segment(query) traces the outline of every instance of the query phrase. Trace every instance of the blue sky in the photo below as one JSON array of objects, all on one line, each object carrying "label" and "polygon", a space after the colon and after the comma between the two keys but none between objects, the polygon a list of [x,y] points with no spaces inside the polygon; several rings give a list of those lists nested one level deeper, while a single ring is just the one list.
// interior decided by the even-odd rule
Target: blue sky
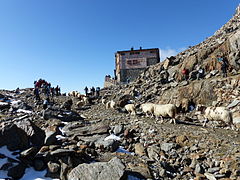
[{"label": "blue sky", "polygon": [[104,76],[107,74],[113,75],[114,65],[114,53],[119,50],[127,50],[133,47],[137,49],[141,46],[144,48],[160,48],[162,53],[161,57],[173,55],[185,48],[191,46],[198,44],[211,35],[223,25],[232,17],[239,2],[238,0],[170,0],[166,1],[160,0],[122,0],[120,1],[112,0],[2,0],[0,2],[0,89],[12,89],[33,87],[33,81],[42,78],[52,83],[53,86],[60,85],[63,92],[67,92],[71,90],[77,90],[82,92],[85,86],[103,86]]}]

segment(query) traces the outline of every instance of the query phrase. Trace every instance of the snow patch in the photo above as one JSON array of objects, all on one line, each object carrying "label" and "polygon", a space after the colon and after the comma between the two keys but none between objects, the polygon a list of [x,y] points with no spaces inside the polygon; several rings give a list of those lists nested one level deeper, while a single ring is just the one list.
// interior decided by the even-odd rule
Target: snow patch
[{"label": "snow patch", "polygon": [[42,171],[36,171],[31,167],[32,168],[27,168],[25,171],[25,175],[19,180],[32,180],[30,179],[35,180],[58,180],[60,179],[55,179],[44,177],[47,171],[46,170]]},{"label": "snow patch", "polygon": [[56,135],[57,140],[60,140],[68,138],[61,135]]},{"label": "snow patch", "polygon": [[6,102],[0,102],[0,105],[8,105],[8,103]]},{"label": "snow patch", "polygon": [[21,113],[22,112],[23,113],[32,114],[32,111],[21,109],[19,109],[15,112]]},{"label": "snow patch", "polygon": [[[19,180],[60,180],[58,179],[54,179],[45,177],[45,175],[47,172],[46,170],[42,171],[35,171],[34,168],[30,167],[32,168],[26,168],[24,176]],[[0,153],[5,155],[7,157],[5,158],[0,158],[0,168],[5,164],[8,162],[8,157],[13,159],[17,160],[17,155],[11,155],[14,153],[7,149],[7,146],[4,146],[0,148]],[[0,171],[0,180],[4,180],[9,178],[10,179],[7,174],[9,172],[1,170]]]},{"label": "snow patch", "polygon": [[108,136],[104,139],[104,141],[111,140],[115,140],[119,141],[121,138],[120,137],[113,134],[112,134]]}]

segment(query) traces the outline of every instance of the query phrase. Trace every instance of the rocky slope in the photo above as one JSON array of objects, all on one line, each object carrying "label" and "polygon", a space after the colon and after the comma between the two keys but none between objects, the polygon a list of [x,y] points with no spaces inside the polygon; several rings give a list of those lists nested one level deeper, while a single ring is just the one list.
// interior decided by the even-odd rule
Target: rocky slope
[{"label": "rocky slope", "polygon": [[[226,106],[233,112],[235,127],[239,125],[240,116],[239,111],[240,96],[239,87],[240,80],[239,69],[239,13],[239,7],[232,19],[212,36],[205,41],[158,64],[149,68],[139,76],[137,80],[128,85],[103,89],[100,96],[115,100],[119,106],[115,109],[106,109],[104,105],[100,103],[101,99],[92,97],[92,101],[80,108],[75,105],[80,100],[76,97],[56,96],[50,99],[51,103],[47,110],[43,110],[42,101],[36,101],[31,89],[22,89],[19,94],[12,91],[0,90],[0,145],[14,152],[18,158],[14,159],[9,155],[5,155],[0,152],[0,177],[4,172],[6,176],[0,178],[21,179],[28,167],[32,167],[39,171],[47,169],[47,177],[65,180],[86,179],[90,180],[101,179],[208,179],[240,179],[240,136],[239,131],[233,130],[228,127],[224,127],[214,122],[208,122],[206,128],[202,127],[203,116],[201,112],[189,106],[199,104],[219,106]],[[173,103],[177,105],[180,111],[177,116],[177,124],[170,124],[168,117],[162,124],[154,118],[146,118],[140,111],[133,117],[124,112],[122,108],[130,99],[139,104],[144,102],[167,103]],[[228,77],[222,78],[220,74],[219,64],[216,59],[217,53],[225,56],[231,66],[228,70]],[[198,66],[204,67],[206,73],[203,79],[197,80],[193,75]],[[191,78],[187,81],[182,80],[181,71],[185,67],[192,72]],[[163,69],[167,70],[170,75],[167,81],[163,81]],[[71,110],[65,107],[69,99],[74,100]],[[41,99],[46,98],[41,93]]]}]

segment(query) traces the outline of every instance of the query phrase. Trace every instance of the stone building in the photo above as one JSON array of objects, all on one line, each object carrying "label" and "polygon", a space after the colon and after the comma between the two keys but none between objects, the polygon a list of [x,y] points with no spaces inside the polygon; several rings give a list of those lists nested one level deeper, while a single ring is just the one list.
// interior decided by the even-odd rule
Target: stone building
[{"label": "stone building", "polygon": [[159,50],[158,48],[146,49],[142,49],[140,46],[140,49],[136,50],[133,49],[124,51],[117,51],[115,54],[115,68],[116,66],[115,73],[115,78],[118,83],[125,83],[130,82],[136,79],[141,72],[149,66],[157,63],[160,62],[160,57]]}]

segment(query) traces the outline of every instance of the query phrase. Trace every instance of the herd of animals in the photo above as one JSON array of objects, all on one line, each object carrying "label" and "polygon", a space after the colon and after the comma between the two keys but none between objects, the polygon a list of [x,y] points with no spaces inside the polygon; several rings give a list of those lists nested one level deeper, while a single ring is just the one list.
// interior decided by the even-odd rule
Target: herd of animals
[{"label": "herd of animals", "polygon": [[[126,112],[132,116],[136,116],[138,111],[139,112],[143,113],[147,117],[155,118],[158,120],[160,117],[161,121],[159,122],[163,123],[163,118],[170,118],[172,123],[176,124],[176,117],[178,113],[177,106],[173,104],[159,104],[151,103],[149,102],[138,105],[133,102],[134,101],[129,101],[129,104],[124,105],[125,112]],[[196,110],[200,112],[203,116],[204,117],[204,121],[203,125],[205,128],[207,120],[208,121],[219,121],[225,125],[231,127],[232,129],[236,129],[233,123],[232,114],[232,113],[228,108],[224,107],[207,107],[201,104],[197,105]],[[88,96],[83,95],[76,91],[71,91],[73,92],[68,93],[68,96],[78,97],[76,98],[81,99],[75,105],[79,108],[87,104],[89,100]],[[109,100],[109,102],[106,98],[102,98],[101,103],[105,105],[106,109],[117,109],[117,103],[113,100]]]}]

